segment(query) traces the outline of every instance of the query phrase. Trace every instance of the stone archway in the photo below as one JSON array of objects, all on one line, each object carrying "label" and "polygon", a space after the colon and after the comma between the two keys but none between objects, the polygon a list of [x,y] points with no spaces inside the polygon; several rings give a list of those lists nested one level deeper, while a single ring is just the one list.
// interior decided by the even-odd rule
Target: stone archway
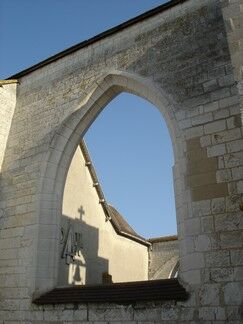
[{"label": "stone archway", "polygon": [[[63,191],[67,172],[74,152],[81,139],[89,127],[108,102],[121,92],[129,92],[142,97],[152,103],[160,110],[166,121],[172,140],[175,159],[176,176],[175,181],[179,181],[180,171],[180,163],[183,162],[183,138],[179,131],[173,111],[173,106],[162,92],[155,84],[137,76],[126,73],[109,73],[103,79],[96,83],[95,88],[80,105],[76,111],[66,119],[55,133],[48,152],[42,165],[42,175],[40,179],[40,192],[38,204],[39,230],[38,245],[37,249],[44,245],[47,252],[38,253],[37,260],[36,291],[41,292],[54,287],[57,283],[57,275],[58,271],[57,266],[57,251],[59,232],[59,218],[61,214]],[[177,186],[176,196],[182,197],[182,190]],[[180,219],[177,219],[179,238],[184,239],[180,235]],[[51,237],[46,237],[46,230],[47,226]],[[183,199],[179,204],[177,201],[177,210],[181,207]]]},{"label": "stone archway", "polygon": [[[0,305],[2,320],[31,321],[38,316],[38,320],[58,320],[68,317],[70,321],[79,316],[80,309],[63,307],[53,312],[44,307],[37,310],[31,306],[34,291],[41,293],[54,287],[57,282],[57,262],[58,222],[62,197],[62,192],[67,170],[77,144],[97,115],[113,97],[122,91],[127,91],[151,101],[163,114],[171,134],[176,163],[174,167],[175,189],[180,255],[180,276],[192,295],[188,303],[176,304],[174,299],[168,304],[155,305],[148,303],[127,309],[114,305],[115,313],[107,306],[99,320],[116,321],[118,316],[124,321],[138,319],[161,322],[174,320],[179,322],[224,321],[241,320],[242,288],[242,201],[243,197],[242,160],[242,98],[239,55],[243,49],[238,45],[242,27],[238,22],[242,15],[241,1],[195,0],[180,1],[176,0],[163,5],[93,38],[77,45],[11,77],[19,81],[16,92],[15,86],[8,84],[1,86],[1,97],[3,140],[0,151],[2,157],[0,210],[1,214],[1,266],[0,290],[7,302]],[[82,319],[91,321],[97,318],[92,306],[87,305]],[[13,305],[18,305],[18,310],[13,311]]]}]

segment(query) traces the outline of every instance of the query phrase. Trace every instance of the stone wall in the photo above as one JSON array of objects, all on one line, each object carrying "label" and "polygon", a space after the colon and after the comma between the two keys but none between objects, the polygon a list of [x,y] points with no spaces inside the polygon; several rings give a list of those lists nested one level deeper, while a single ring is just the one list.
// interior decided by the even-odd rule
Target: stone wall
[{"label": "stone wall", "polygon": [[1,168],[7,141],[12,120],[13,115],[16,103],[16,90],[17,86],[18,85],[14,84],[9,83],[11,84],[4,84],[0,85],[0,108],[1,106],[0,115],[0,170],[1,172]]},{"label": "stone wall", "polygon": [[163,237],[156,239],[149,239],[152,244],[151,250],[149,252],[149,280],[161,279],[165,279],[169,278],[172,271],[176,265],[179,260],[179,252],[178,239],[172,238],[174,239]]},{"label": "stone wall", "polygon": [[[1,203],[5,212],[0,232],[0,318],[3,323],[45,321],[107,323],[123,322],[132,323],[174,323],[242,323],[242,317],[242,249],[242,210],[238,207],[242,203],[243,183],[242,169],[243,163],[243,149],[240,90],[238,72],[242,62],[234,57],[231,39],[237,37],[237,51],[241,49],[241,19],[239,27],[226,32],[227,17],[238,17],[237,12],[242,12],[242,1],[188,0],[146,18],[51,62],[29,73],[20,75],[15,109],[8,137],[1,170]],[[100,112],[120,91],[127,91],[151,101],[162,113],[167,123],[172,139],[175,157],[174,174],[180,260],[180,280],[190,293],[189,301],[182,303],[135,303],[131,305],[110,305],[104,304],[48,306],[37,307],[31,304],[33,296],[55,287],[58,279],[58,254],[59,228],[62,211],[63,193],[67,171],[74,153],[81,138]],[[222,16],[222,4],[226,5]],[[236,18],[233,24],[238,26]]]}]

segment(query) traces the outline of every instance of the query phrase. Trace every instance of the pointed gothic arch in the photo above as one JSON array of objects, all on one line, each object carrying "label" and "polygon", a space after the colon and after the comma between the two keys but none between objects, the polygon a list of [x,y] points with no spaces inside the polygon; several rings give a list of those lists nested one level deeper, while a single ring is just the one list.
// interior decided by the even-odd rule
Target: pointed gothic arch
[{"label": "pointed gothic arch", "polygon": [[[62,210],[62,205],[63,191],[68,170],[74,153],[84,134],[105,106],[115,97],[122,92],[128,92],[139,96],[149,101],[160,110],[165,120],[168,127],[172,142],[175,160],[174,173],[176,207],[177,211],[183,205],[183,183],[182,179],[183,167],[183,137],[180,131],[175,117],[173,104],[167,96],[156,84],[133,74],[117,72],[108,73],[101,79],[96,82],[86,97],[65,120],[55,132],[48,151],[42,163],[41,174],[39,186],[39,197],[37,209],[39,223],[38,249],[44,245],[43,253],[38,253],[36,268],[36,280],[35,284],[37,294],[52,288],[56,286],[58,274],[58,259],[59,220]],[[183,240],[181,233],[179,216],[177,212],[178,232],[179,240]],[[47,228],[49,235],[47,235]]]}]

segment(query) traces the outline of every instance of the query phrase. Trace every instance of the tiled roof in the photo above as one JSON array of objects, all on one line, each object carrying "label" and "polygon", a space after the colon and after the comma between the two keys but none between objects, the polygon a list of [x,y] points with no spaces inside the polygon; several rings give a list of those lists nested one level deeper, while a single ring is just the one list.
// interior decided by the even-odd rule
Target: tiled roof
[{"label": "tiled roof", "polygon": [[151,244],[144,238],[136,233],[133,229],[127,222],[123,216],[112,206],[109,203],[106,207],[108,212],[109,217],[110,215],[110,220],[117,233],[120,235],[122,235],[139,242],[145,245],[150,246]]},{"label": "tiled roof", "polygon": [[143,281],[118,283],[104,285],[90,285],[60,288],[56,288],[35,299],[33,302],[40,305],[49,304],[74,303],[97,302],[119,302],[128,303],[140,301],[152,301],[185,300],[188,298],[188,294],[184,288],[179,282],[178,279],[164,279],[160,280]]}]

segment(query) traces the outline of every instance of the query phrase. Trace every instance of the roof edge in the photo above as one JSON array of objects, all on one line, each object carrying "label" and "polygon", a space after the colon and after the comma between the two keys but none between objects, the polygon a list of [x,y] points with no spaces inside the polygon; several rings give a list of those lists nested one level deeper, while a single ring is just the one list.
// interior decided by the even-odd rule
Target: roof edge
[{"label": "roof edge", "polygon": [[176,241],[178,240],[178,236],[176,235],[170,235],[172,236],[167,236],[152,238],[148,239],[148,242],[153,243],[151,244],[156,243],[163,242]]},{"label": "roof edge", "polygon": [[117,234],[119,234],[119,235],[129,239],[146,246],[149,247],[153,244],[151,242],[146,240],[141,237],[136,236],[125,232],[120,230],[114,225],[115,229],[117,229]]},{"label": "roof edge", "polygon": [[85,142],[83,138],[80,142],[79,146],[83,155],[84,158],[93,182],[95,188],[99,199],[106,217],[107,221],[109,220],[113,228],[117,234],[131,240],[146,246],[148,247],[152,244],[147,240],[139,236],[136,236],[121,230],[119,228],[114,221],[110,216],[109,211],[105,197],[101,187],[99,183],[98,177],[96,173],[95,169],[92,163],[92,160]]},{"label": "roof edge", "polygon": [[17,79],[26,75],[40,68],[58,60],[59,59],[76,51],[80,49],[88,46],[98,41],[116,33],[124,29],[144,20],[169,9],[179,4],[181,4],[185,2],[189,0],[172,0],[165,3],[133,18],[122,23],[103,32],[98,34],[93,37],[83,41],[56,54],[34,65],[15,74],[7,78],[6,80],[13,79]]}]

